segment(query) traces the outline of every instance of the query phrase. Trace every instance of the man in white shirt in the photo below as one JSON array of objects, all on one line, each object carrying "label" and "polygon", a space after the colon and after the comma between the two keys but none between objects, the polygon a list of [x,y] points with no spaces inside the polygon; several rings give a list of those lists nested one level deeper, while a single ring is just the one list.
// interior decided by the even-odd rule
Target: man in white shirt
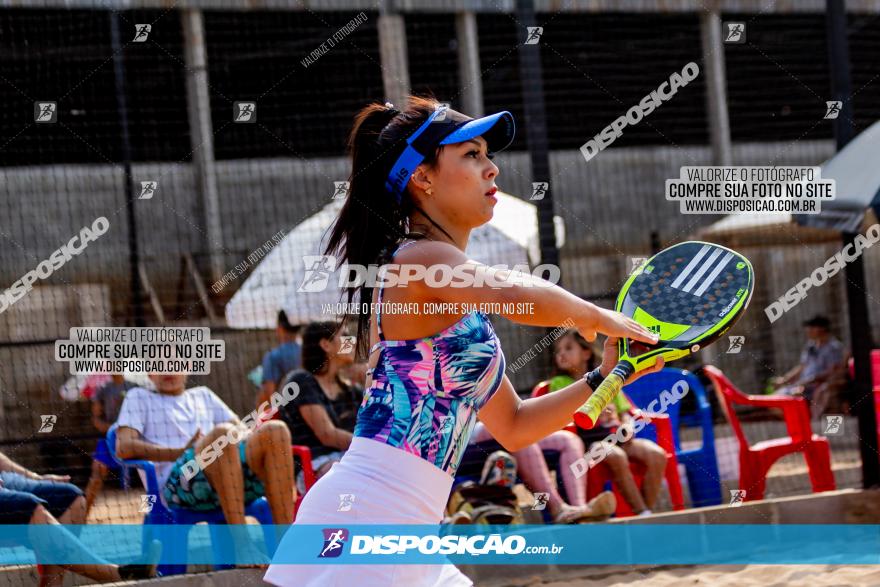
[{"label": "man in white shirt", "polygon": [[[206,386],[185,389],[185,374],[150,374],[157,391],[135,388],[127,393],[117,421],[117,455],[124,459],[143,459],[155,462],[162,499],[169,507],[198,510],[211,510],[221,508],[228,524],[245,525],[245,504],[265,495],[269,503],[275,525],[286,526],[292,523],[295,494],[290,434],[283,422],[277,420],[265,421],[250,433],[227,405]],[[216,443],[222,437],[231,441]]]}]

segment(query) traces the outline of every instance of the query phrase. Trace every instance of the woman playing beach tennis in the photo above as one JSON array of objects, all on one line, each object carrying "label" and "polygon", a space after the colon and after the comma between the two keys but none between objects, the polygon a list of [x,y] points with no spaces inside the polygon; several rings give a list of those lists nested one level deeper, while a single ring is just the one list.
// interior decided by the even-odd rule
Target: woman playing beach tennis
[{"label": "woman playing beach tennis", "polygon": [[[404,112],[388,104],[370,104],[357,114],[348,144],[353,166],[348,197],[333,228],[325,254],[337,253],[344,263],[368,266],[390,264],[406,267],[464,267],[474,283],[466,287],[430,287],[426,279],[410,279],[405,287],[359,286],[359,301],[379,304],[374,320],[362,312],[358,326],[358,350],[363,352],[370,341],[367,389],[359,410],[353,441],[342,459],[306,494],[294,523],[332,527],[359,524],[440,524],[459,462],[478,418],[507,450],[515,451],[564,427],[592,392],[584,379],[541,398],[521,400],[506,375],[502,348],[487,315],[481,312],[411,316],[381,312],[381,304],[488,304],[531,303],[534,313],[500,315],[522,325],[557,327],[570,320],[590,342],[600,333],[613,337],[624,337],[652,344],[656,335],[622,314],[598,307],[536,277],[495,270],[465,256],[470,232],[492,219],[498,170],[491,156],[511,144],[515,129],[512,115],[505,111],[474,120],[429,98],[411,97]],[[452,565],[271,565],[264,579],[273,584],[294,586],[467,586],[473,583]],[[287,538],[279,546],[278,553],[304,547]],[[614,356],[600,366],[602,377],[614,366]],[[355,496],[344,508],[340,507],[340,495]],[[662,369],[662,360],[654,367],[635,376]],[[493,280],[506,282],[507,287],[492,287]]]}]

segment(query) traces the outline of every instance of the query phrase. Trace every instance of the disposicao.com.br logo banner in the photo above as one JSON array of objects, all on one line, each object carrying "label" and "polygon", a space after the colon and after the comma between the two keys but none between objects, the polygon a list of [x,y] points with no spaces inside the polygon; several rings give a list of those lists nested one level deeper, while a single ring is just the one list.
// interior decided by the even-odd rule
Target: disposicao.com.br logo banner
[{"label": "disposicao.com.br logo banner", "polygon": [[[378,525],[301,525],[269,527],[256,525],[151,525],[147,534],[141,524],[68,526],[0,525],[0,565],[34,565],[38,552],[41,564],[94,564],[95,557],[115,564],[128,564],[142,557],[145,536],[162,544],[161,564],[263,564],[269,560],[276,564],[419,564],[586,565],[681,564],[880,564],[880,524],[622,524],[608,523],[565,526],[523,525],[498,526]],[[220,561],[212,544],[218,540],[228,545]],[[286,533],[280,547],[272,539]]]},{"label": "disposicao.com.br logo banner", "polygon": [[284,542],[298,548],[278,550],[273,558],[275,564],[486,564],[521,565],[554,564],[580,565],[587,564],[829,564],[880,564],[880,525],[798,525],[610,524],[586,524],[568,526],[527,525],[446,527],[410,525],[382,526],[335,526],[295,525],[290,528]]}]

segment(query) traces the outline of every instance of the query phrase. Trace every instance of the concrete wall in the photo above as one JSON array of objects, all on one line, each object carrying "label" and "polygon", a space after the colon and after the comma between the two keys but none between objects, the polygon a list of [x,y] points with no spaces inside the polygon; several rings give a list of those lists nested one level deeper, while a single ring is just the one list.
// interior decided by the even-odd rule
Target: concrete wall
[{"label": "concrete wall", "polygon": [[[0,169],[0,181],[16,198],[8,208],[10,237],[17,246],[0,249],[0,283],[11,284],[100,215],[110,219],[111,229],[46,281],[54,287],[35,289],[0,316],[0,341],[50,340],[76,324],[123,324],[130,313],[127,237],[121,169],[91,165]],[[553,152],[551,164],[556,211],[565,221],[567,240],[561,252],[564,287],[592,299],[604,292],[615,294],[630,268],[627,256],[648,254],[650,231],[656,230],[664,244],[690,237],[719,216],[679,214],[677,204],[663,200],[664,179],[677,176],[680,166],[710,163],[709,147],[651,147],[608,150],[586,164],[578,152]],[[317,160],[277,159],[218,162],[217,169],[224,240],[225,266],[231,268],[278,230],[288,230],[324,206],[333,192],[333,182],[348,178],[347,162],[343,157]],[[837,245],[743,249],[755,262],[759,287],[752,308],[731,334],[746,334],[747,343],[742,355],[724,355],[724,340],[701,360],[717,362],[744,391],[760,391],[766,378],[792,366],[803,343],[800,320],[815,312],[827,312],[837,319],[836,331],[845,342],[848,336],[842,278],[838,277],[815,291],[791,313],[769,328],[762,308],[833,253]],[[166,310],[175,303],[181,253],[192,252],[204,271],[209,245],[203,231],[204,224],[189,165],[171,164],[135,165],[134,178],[159,180],[158,190],[151,200],[135,200],[143,261]],[[47,390],[54,389],[65,379],[64,367],[54,363],[48,346],[1,347],[0,384],[29,401],[6,400],[0,418],[15,424],[0,431],[9,438],[28,430],[33,416],[52,405]],[[788,144],[736,144],[733,153],[736,163],[818,164],[833,153],[833,144],[823,141]],[[216,378],[216,388],[226,398],[234,397],[247,372],[273,342],[269,333],[226,333],[238,348],[221,368],[227,376]],[[501,153],[499,187],[514,194],[529,195],[532,181],[527,153]],[[544,330],[525,327],[494,319],[510,363],[545,335]],[[549,374],[550,356],[545,352],[512,377],[515,387],[524,392]],[[868,296],[880,297],[880,251],[866,251]],[[245,280],[243,275],[227,290],[229,294]],[[596,300],[607,307],[612,298]],[[101,302],[88,301],[97,294]]]},{"label": "concrete wall", "polygon": [[[152,199],[134,201],[141,254],[155,287],[171,298],[182,253],[192,252],[201,266],[208,251],[221,251],[229,269],[280,229],[288,230],[324,206],[333,192],[333,182],[348,179],[349,170],[346,158],[270,159],[217,162],[217,175],[224,243],[209,243],[190,166],[179,164],[134,165],[133,174],[137,186],[141,180],[158,180],[158,190]],[[711,164],[709,147],[646,147],[608,150],[586,164],[578,151],[559,151],[551,153],[551,172],[556,211],[566,221],[567,243],[562,251],[564,278],[569,289],[585,294],[616,288],[628,262],[620,258],[649,251],[651,231],[656,230],[664,242],[675,242],[720,218],[714,215],[681,215],[677,204],[663,200],[664,179],[678,176],[680,166]],[[103,282],[124,295],[128,288],[128,233],[121,168],[107,165],[66,165],[46,167],[0,168],[0,180],[6,193],[15,198],[9,205],[9,238],[19,245],[0,250],[0,283],[12,283],[101,215],[109,218],[110,230],[46,281],[53,283]],[[737,144],[734,153],[737,164],[752,164],[774,160],[778,165],[818,164],[834,152],[830,141],[791,144]],[[519,152],[498,155],[500,189],[528,198],[532,180],[528,154]],[[615,256],[619,269],[615,270],[601,254]]]}]

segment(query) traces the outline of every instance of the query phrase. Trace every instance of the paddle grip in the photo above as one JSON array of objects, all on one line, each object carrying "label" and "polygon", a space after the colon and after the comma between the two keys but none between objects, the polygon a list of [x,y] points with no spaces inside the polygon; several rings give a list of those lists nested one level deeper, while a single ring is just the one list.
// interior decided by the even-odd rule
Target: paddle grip
[{"label": "paddle grip", "polygon": [[574,414],[573,418],[576,425],[584,429],[590,429],[594,427],[601,413],[607,405],[623,387],[625,381],[635,372],[635,368],[628,362],[620,361],[589,398]]}]

